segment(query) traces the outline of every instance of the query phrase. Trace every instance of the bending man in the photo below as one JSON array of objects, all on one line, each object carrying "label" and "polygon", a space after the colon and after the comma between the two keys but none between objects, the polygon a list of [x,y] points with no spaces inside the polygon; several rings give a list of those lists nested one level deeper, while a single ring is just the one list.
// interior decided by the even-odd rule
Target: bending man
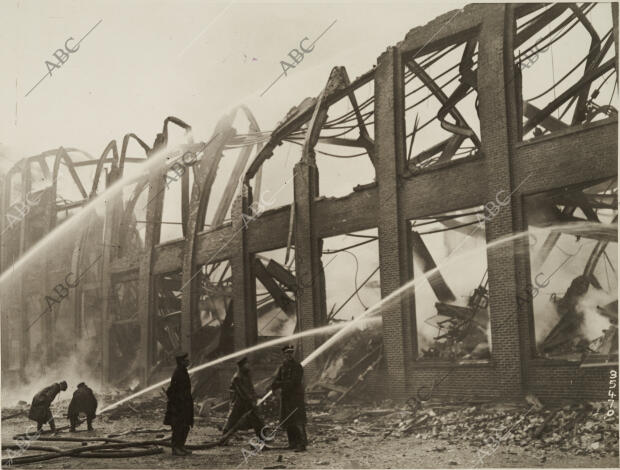
[{"label": "bending man", "polygon": [[40,391],[33,397],[28,418],[37,422],[37,430],[41,432],[43,424],[48,423],[52,432],[56,430],[54,419],[50,409],[51,404],[60,391],[67,391],[67,385],[66,381],[62,381],[59,383],[55,383],[47,387]]},{"label": "bending man", "polygon": [[256,410],[257,399],[250,374],[247,357],[244,357],[237,362],[237,370],[231,381],[230,390],[230,409],[226,423],[223,429],[223,434],[225,434],[238,423],[244,414],[250,411],[249,415],[235,428],[243,430],[253,429],[257,437],[262,441],[261,431],[264,425]]},{"label": "bending man", "polygon": [[71,426],[70,432],[75,432],[76,428],[79,424],[79,415],[81,412],[86,414],[88,431],[93,431],[92,422],[96,415],[96,411],[98,403],[91,388],[90,388],[83,382],[81,382],[74,393],[68,409],[68,416]]}]

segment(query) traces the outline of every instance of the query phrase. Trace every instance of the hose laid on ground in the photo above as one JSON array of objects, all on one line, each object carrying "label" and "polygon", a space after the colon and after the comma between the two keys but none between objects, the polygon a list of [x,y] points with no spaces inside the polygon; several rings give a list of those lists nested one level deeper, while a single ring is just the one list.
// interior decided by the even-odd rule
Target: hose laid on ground
[{"label": "hose laid on ground", "polygon": [[[126,441],[120,443],[104,444],[89,446],[84,446],[78,447],[64,451],[45,454],[40,454],[36,455],[2,459],[2,465],[24,464],[38,462],[63,457],[82,457],[79,454],[96,450],[123,449],[129,447],[142,447],[151,445],[160,446],[171,446],[169,439],[159,440],[137,441],[136,442]],[[113,456],[120,453],[110,453],[105,456]],[[156,452],[160,454],[161,450]]]},{"label": "hose laid on ground", "polygon": [[132,434],[137,434],[160,433],[165,433],[169,431],[167,428],[153,429],[142,429],[138,428],[133,430],[125,431],[120,433],[108,434],[107,436],[108,438],[112,438],[124,436]]},{"label": "hose laid on ground", "polygon": [[145,456],[159,454],[163,453],[164,449],[160,447],[155,447],[157,448],[142,450],[133,451],[107,452],[82,453],[76,457],[83,458],[124,458]]},{"label": "hose laid on ground", "polygon": [[[37,450],[49,452],[62,452],[62,449],[58,447],[48,446],[29,445],[27,450]],[[12,444],[2,444],[2,450],[22,450],[23,446]]]},{"label": "hose laid on ground", "polygon": [[104,437],[97,438],[97,437],[90,438],[86,437],[82,438],[72,437],[60,437],[48,436],[50,437],[24,434],[20,434],[13,436],[13,440],[20,440],[20,439],[40,441],[67,442],[97,442],[120,443],[124,443],[128,441],[119,439],[115,439]]}]

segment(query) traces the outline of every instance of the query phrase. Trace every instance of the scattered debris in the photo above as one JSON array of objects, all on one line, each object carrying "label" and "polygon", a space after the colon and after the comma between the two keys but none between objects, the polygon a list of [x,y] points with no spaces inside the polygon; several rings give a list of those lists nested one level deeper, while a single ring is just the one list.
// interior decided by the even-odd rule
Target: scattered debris
[{"label": "scattered debris", "polygon": [[[309,419],[321,428],[321,435],[315,442],[332,442],[338,439],[356,438],[363,436],[381,436],[385,438],[401,438],[413,435],[418,439],[438,438],[453,444],[464,441],[478,448],[498,442],[520,446],[527,450],[538,448],[556,448],[582,455],[591,454],[618,453],[618,423],[616,419],[606,416],[606,402],[573,403],[551,409],[543,408],[535,396],[531,395],[526,400],[528,404],[514,405],[491,403],[471,405],[455,404],[423,404],[416,401],[388,408],[384,402],[373,409],[361,409],[350,404],[340,405],[329,413],[320,407],[312,407]],[[437,445],[431,451],[442,452],[447,451],[447,446]]]}]

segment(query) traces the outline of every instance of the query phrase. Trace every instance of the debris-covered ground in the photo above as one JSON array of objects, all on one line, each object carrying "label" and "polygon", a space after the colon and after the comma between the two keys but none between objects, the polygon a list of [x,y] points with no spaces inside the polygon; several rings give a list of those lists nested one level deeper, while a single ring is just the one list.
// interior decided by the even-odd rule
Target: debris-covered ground
[{"label": "debris-covered ground", "polygon": [[[286,432],[279,430],[269,445],[276,448],[254,452],[251,447],[252,431],[238,432],[226,446],[193,451],[191,456],[171,457],[169,447],[152,445],[131,451],[158,452],[151,455],[130,458],[62,457],[36,463],[13,465],[26,468],[178,468],[192,467],[215,468],[310,468],[501,467],[618,467],[618,416],[606,417],[606,403],[589,402],[542,408],[538,402],[515,404],[441,404],[410,402],[401,405],[388,401],[371,404],[342,404],[330,407],[310,399],[308,429],[310,444],[307,452],[299,454],[286,449]],[[100,445],[94,438],[105,438],[128,441],[160,440],[169,437],[169,430],[161,424],[165,405],[159,396],[126,404],[95,419],[95,431],[87,432],[83,423],[78,433],[70,433],[65,430],[56,435],[44,434],[33,445],[52,447],[62,450]],[[211,412],[203,410],[190,434],[188,444],[196,445],[217,441],[226,415],[226,409]],[[34,429],[24,415],[2,421],[2,446],[16,443],[11,438],[18,433]],[[62,401],[52,406],[59,427],[67,424],[63,414],[68,402]],[[273,401],[262,410],[267,421],[273,421],[277,415]],[[48,441],[49,437],[91,439],[87,445],[74,441]],[[22,456],[54,453],[50,449],[19,452]],[[11,416],[20,409],[3,409],[3,417]]]}]

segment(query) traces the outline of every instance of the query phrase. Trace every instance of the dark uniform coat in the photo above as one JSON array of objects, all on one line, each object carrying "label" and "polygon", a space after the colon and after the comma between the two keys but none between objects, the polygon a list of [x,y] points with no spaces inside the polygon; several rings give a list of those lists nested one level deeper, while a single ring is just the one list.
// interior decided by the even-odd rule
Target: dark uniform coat
[{"label": "dark uniform coat", "polygon": [[294,424],[305,424],[307,420],[306,416],[304,390],[303,377],[303,366],[293,359],[286,362],[279,367],[274,381],[271,386],[273,390],[281,389],[281,399],[280,416],[281,422],[285,420],[289,423]]},{"label": "dark uniform coat", "polygon": [[61,390],[61,387],[59,383],[55,383],[39,391],[32,400],[31,406],[28,417],[40,424],[43,424],[52,419],[52,415],[50,409],[50,405]]},{"label": "dark uniform coat", "polygon": [[93,392],[91,388],[84,384],[80,384],[74,393],[68,409],[68,417],[71,418],[77,419],[80,412],[85,413],[88,419],[91,420],[96,416],[96,411],[98,404]]},{"label": "dark uniform coat", "polygon": [[194,422],[194,404],[191,392],[191,383],[187,368],[178,365],[175,370],[172,376],[170,385],[166,391],[168,399],[165,417],[164,424],[174,426],[181,426],[186,425],[193,426]]},{"label": "dark uniform coat", "polygon": [[[224,433],[234,426],[245,413],[253,409],[256,398],[254,387],[249,373],[244,374],[237,371],[232,378],[230,388],[230,409],[224,429]],[[251,413],[239,427],[238,429],[244,430],[255,428],[261,429],[263,424],[259,417],[255,413]]]}]

